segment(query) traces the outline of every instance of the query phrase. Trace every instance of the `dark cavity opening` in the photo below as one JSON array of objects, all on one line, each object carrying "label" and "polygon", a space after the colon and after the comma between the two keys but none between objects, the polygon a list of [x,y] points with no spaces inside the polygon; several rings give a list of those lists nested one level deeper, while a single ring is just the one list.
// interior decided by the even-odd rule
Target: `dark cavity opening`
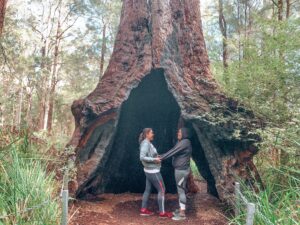
[{"label": "dark cavity opening", "polygon": [[[107,165],[105,178],[107,179],[104,192],[120,193],[129,191],[140,193],[144,191],[145,185],[145,177],[142,164],[139,159],[139,148],[138,137],[143,128],[148,127],[152,128],[155,134],[153,143],[160,154],[166,152],[174,146],[180,112],[180,108],[172,94],[168,89],[163,70],[154,70],[149,74],[143,78],[138,87],[132,90],[128,99],[123,104],[121,109],[119,122],[114,143],[111,150],[110,156],[106,164]],[[166,187],[166,191],[175,193],[176,188],[173,169],[170,160],[163,163],[161,171]]]},{"label": "dark cavity opening", "polygon": [[[87,192],[94,193],[121,193],[125,192],[142,193],[145,187],[145,177],[142,164],[139,159],[139,148],[138,137],[143,128],[147,127],[151,127],[155,133],[155,137],[153,143],[160,154],[165,152],[172,148],[175,144],[180,115],[180,109],[176,100],[168,89],[167,83],[162,69],[154,70],[142,79],[138,87],[133,89],[130,94],[128,99],[122,104],[116,135],[105,165],[101,165],[101,181],[99,185],[94,186]],[[208,192],[217,196],[214,178],[211,173],[203,149],[191,124],[183,121],[185,126],[189,127],[192,132],[193,158],[202,177],[207,180],[208,188]],[[171,163],[171,158],[163,162],[161,171],[165,184],[167,192],[176,193],[176,186],[174,176],[174,170]]]}]

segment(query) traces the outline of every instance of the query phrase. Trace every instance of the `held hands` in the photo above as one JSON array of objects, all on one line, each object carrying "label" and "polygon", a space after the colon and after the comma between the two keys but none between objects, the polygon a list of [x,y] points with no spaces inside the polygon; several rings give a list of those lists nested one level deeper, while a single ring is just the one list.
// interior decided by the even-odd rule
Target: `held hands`
[{"label": "held hands", "polygon": [[158,164],[161,163],[161,159],[159,155],[158,157],[154,159],[154,162]]}]

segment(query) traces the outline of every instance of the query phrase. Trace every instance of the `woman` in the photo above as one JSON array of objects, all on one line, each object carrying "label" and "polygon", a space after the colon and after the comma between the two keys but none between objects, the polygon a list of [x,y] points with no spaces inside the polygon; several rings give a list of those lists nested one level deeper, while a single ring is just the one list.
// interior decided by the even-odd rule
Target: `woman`
[{"label": "woman", "polygon": [[154,138],[154,134],[151,128],[145,128],[140,135],[139,139],[140,147],[140,159],[144,167],[144,171],[146,176],[146,187],[143,196],[142,203],[142,207],[140,211],[140,215],[145,216],[153,215],[154,213],[147,209],[147,205],[149,197],[151,193],[152,185],[155,187],[158,193],[159,217],[166,218],[171,218],[173,214],[169,212],[165,212],[164,206],[165,190],[165,186],[160,171],[161,165],[161,161],[159,157],[158,159],[158,154],[156,149],[151,142]]},{"label": "woman", "polygon": [[192,148],[191,143],[189,139],[189,130],[186,128],[182,128],[178,130],[177,137],[178,141],[176,145],[170,150],[166,153],[160,156],[161,160],[164,160],[172,157],[172,164],[175,170],[175,178],[177,186],[177,190],[179,197],[179,205],[180,209],[175,211],[172,218],[174,220],[182,220],[186,219],[185,213],[186,207],[186,187],[187,181],[190,171],[190,161],[192,152]]}]

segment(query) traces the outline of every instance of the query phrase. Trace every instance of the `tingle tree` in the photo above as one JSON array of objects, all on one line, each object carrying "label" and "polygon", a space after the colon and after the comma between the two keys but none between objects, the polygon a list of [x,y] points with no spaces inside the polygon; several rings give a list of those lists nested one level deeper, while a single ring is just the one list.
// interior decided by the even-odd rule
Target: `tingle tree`
[{"label": "tingle tree", "polygon": [[[95,89],[86,98],[73,101],[72,112],[75,118],[75,131],[68,145],[74,147],[76,151],[77,181],[76,196],[83,197],[89,193],[94,194],[108,192],[118,193],[127,191],[136,192],[142,192],[144,188],[144,176],[139,157],[138,135],[144,127],[152,127],[155,133],[154,143],[160,153],[168,151],[175,143],[176,132],[179,126],[189,127],[192,131],[193,158],[201,174],[206,180],[208,184],[208,191],[223,200],[229,199],[234,190],[234,182],[237,175],[252,185],[260,178],[251,159],[258,149],[255,145],[260,139],[255,131],[262,123],[248,110],[237,102],[225,96],[216,83],[211,73],[202,30],[199,0],[155,0],[151,1],[143,0],[124,0],[121,15],[119,28],[110,62],[101,80]],[[173,171],[170,161],[165,161],[162,170],[168,192],[174,192],[176,187],[174,182]]]}]

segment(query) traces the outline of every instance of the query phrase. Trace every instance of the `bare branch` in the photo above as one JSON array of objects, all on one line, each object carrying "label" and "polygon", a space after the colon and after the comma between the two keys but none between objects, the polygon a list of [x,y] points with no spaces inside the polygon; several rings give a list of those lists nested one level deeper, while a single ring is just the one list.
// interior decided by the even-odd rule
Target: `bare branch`
[{"label": "bare branch", "polygon": [[71,24],[67,27],[60,33],[59,38],[62,38],[63,34],[67,31],[72,27],[73,27],[77,20],[78,20],[79,16],[75,19],[74,20],[72,24]]},{"label": "bare branch", "polygon": [[278,7],[278,4],[273,0],[271,0],[276,7]]}]

